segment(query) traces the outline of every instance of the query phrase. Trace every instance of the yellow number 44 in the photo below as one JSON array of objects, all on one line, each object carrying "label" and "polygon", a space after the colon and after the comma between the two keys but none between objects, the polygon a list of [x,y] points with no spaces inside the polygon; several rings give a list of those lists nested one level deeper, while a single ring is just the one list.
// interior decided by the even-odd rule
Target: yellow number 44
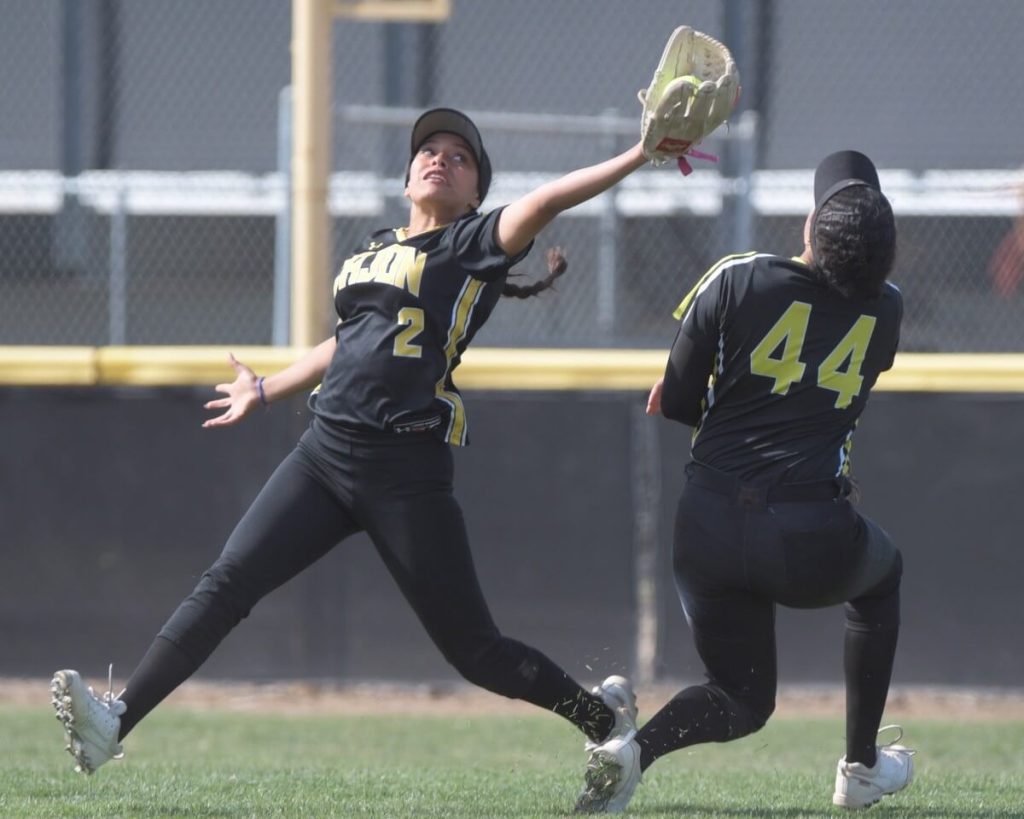
[{"label": "yellow number 44", "polygon": [[[811,312],[811,304],[797,301],[792,303],[750,354],[750,369],[753,374],[773,379],[772,394],[786,395],[791,385],[803,379],[806,366],[800,359]],[[840,409],[848,407],[859,393],[863,384],[861,369],[876,322],[873,316],[861,315],[843,338],[822,362],[817,370],[817,386],[837,393],[835,408]]]}]

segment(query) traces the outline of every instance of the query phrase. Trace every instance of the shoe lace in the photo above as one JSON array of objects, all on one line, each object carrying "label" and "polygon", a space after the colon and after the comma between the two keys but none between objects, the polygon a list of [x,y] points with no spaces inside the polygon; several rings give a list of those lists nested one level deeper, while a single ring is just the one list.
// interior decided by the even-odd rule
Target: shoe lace
[{"label": "shoe lace", "polygon": [[879,737],[884,732],[894,730],[898,732],[895,738],[890,741],[879,746],[880,750],[889,750],[910,755],[916,754],[916,749],[912,749],[899,745],[903,737],[904,733],[902,726],[898,724],[890,724],[879,728],[877,734]]},{"label": "shoe lace", "polygon": [[88,692],[93,698],[104,706],[107,710],[116,715],[123,713],[124,708],[120,698],[124,693],[126,689],[124,687],[116,696],[113,692],[113,663],[108,664],[108,690],[99,696],[92,687],[88,687]]},{"label": "shoe lace", "polygon": [[108,664],[108,690],[103,696],[104,701],[109,703],[117,700],[119,701],[126,690],[126,688],[122,688],[120,692],[115,696],[113,693],[112,678],[113,680],[113,663]]}]

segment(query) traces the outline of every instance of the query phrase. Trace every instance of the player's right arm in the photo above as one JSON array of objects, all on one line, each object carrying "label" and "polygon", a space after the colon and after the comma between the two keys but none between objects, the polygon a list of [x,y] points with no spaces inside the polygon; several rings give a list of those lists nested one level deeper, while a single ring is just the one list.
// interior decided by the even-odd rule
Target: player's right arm
[{"label": "player's right arm", "polygon": [[542,185],[506,206],[501,212],[496,231],[498,243],[509,256],[514,256],[526,249],[540,231],[560,213],[591,199],[609,189],[647,162],[641,146],[638,142],[633,147],[613,158],[572,172]]},{"label": "player's right arm", "polygon": [[217,384],[215,390],[228,396],[210,401],[203,406],[207,409],[224,409],[223,413],[204,422],[203,427],[227,426],[237,423],[262,404],[271,402],[312,388],[321,382],[336,349],[336,340],[333,336],[312,349],[298,360],[280,372],[262,379],[262,400],[260,392],[260,379],[252,369],[229,354],[229,360],[236,373],[234,382]]},{"label": "player's right arm", "polygon": [[707,394],[709,377],[711,373],[715,356],[715,345],[708,340],[692,337],[680,326],[667,363],[659,394],[659,408],[662,415],[690,426],[696,426],[702,415],[702,402]]},{"label": "player's right arm", "polygon": [[738,257],[726,257],[708,270],[686,296],[673,314],[680,322],[675,340],[671,349],[663,378],[652,392],[649,402],[649,414],[659,411],[666,417],[694,427],[700,422],[718,347],[720,290],[723,284],[728,263]]}]

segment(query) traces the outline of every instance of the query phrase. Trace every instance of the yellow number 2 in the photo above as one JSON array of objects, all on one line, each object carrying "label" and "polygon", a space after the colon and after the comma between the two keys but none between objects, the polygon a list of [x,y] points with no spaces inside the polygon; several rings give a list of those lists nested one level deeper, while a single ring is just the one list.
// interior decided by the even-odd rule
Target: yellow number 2
[{"label": "yellow number 2", "polygon": [[420,358],[422,354],[422,346],[413,341],[424,329],[425,325],[424,311],[420,308],[412,307],[405,307],[399,310],[397,324],[404,327],[399,332],[394,342],[393,355],[403,357]]},{"label": "yellow number 2", "polygon": [[[800,382],[807,366],[800,359],[811,312],[810,304],[794,301],[757,345],[750,356],[750,373],[773,379],[772,394],[786,395],[792,384]],[[817,371],[817,386],[836,393],[835,409],[848,408],[863,386],[861,370],[876,323],[875,316],[861,315],[851,328],[822,362]]]}]

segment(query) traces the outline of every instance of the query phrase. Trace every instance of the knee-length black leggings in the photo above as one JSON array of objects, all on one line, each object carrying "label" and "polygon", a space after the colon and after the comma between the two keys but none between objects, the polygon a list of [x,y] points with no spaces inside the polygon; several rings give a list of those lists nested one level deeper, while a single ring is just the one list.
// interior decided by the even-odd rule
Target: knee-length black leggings
[{"label": "knee-length black leggings", "polygon": [[671,751],[697,743],[730,741],[761,729],[775,708],[776,686],[775,607],[816,608],[845,605],[844,668],[847,692],[847,757],[873,765],[876,735],[888,692],[899,626],[899,593],[903,559],[885,532],[855,509],[847,498],[785,503],[748,502],[707,489],[695,480],[693,464],[677,510],[674,540],[674,572],[678,592],[699,655],[707,670],[708,682],[682,690],[638,732],[644,767]]},{"label": "knee-length black leggings", "polygon": [[[129,706],[121,736],[202,663],[260,599],[324,556],[343,539],[359,531],[367,532],[396,583],[443,656],[468,681],[499,694],[528,701],[567,717],[590,735],[602,737],[610,727],[613,714],[539,651],[501,634],[492,618],[477,579],[462,513],[452,491],[453,461],[448,445],[427,434],[406,436],[327,432],[315,423],[271,477],[231,535],[219,557],[163,627],[150,651],[160,673],[147,672],[145,659],[128,683],[124,697]],[[174,643],[179,671],[164,673],[175,662],[159,638]]]}]

